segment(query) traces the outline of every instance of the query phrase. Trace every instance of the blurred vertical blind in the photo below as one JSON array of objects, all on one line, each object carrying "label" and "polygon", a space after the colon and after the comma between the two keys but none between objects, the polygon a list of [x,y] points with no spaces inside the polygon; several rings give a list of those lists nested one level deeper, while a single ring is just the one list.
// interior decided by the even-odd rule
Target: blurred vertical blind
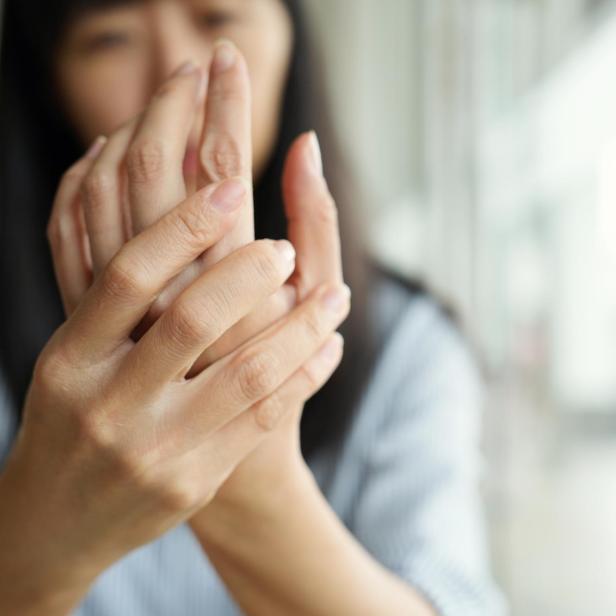
[{"label": "blurred vertical blind", "polygon": [[338,0],[334,3],[307,2],[327,52],[329,74],[340,131],[365,180],[375,251],[403,271],[423,277],[461,312],[468,330],[480,344],[489,365],[496,371],[512,365],[539,372],[560,408],[580,410],[616,408],[616,338],[613,293],[604,285],[616,255],[608,263],[603,250],[611,244],[606,224],[616,228],[609,204],[614,202],[616,186],[605,179],[616,149],[613,115],[612,63],[616,50],[612,1],[598,0]]}]

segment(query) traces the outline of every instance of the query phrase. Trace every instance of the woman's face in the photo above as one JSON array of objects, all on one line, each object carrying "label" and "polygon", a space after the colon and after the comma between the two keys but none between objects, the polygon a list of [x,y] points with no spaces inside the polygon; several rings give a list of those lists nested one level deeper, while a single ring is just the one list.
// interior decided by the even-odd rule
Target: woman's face
[{"label": "woman's face", "polygon": [[[70,23],[60,44],[56,60],[56,81],[64,108],[73,126],[85,145],[101,134],[107,135],[143,109],[160,83],[184,61],[191,59],[208,66],[215,40],[221,37],[230,38],[240,49],[246,58],[252,85],[253,167],[255,177],[259,176],[274,147],[283,92],[292,46],[292,27],[288,13],[281,0],[149,0],[89,11],[80,15]],[[203,111],[196,122],[187,154],[187,160],[196,165],[196,153],[203,115]],[[194,173],[195,169],[187,169],[187,173]]]}]

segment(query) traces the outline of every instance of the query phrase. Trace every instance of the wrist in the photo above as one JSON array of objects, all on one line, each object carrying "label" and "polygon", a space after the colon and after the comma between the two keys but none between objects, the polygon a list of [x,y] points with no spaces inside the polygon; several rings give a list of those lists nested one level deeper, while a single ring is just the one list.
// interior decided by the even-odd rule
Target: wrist
[{"label": "wrist", "polygon": [[241,541],[250,536],[256,539],[261,531],[271,528],[279,528],[281,524],[293,514],[293,509],[301,509],[306,499],[321,497],[320,490],[310,469],[300,455],[291,459],[285,460],[284,468],[277,476],[275,481],[259,481],[255,480],[249,485],[244,484],[242,490],[233,490],[232,499],[227,496],[224,485],[211,503],[189,521],[193,531],[204,547],[215,548],[229,548],[233,542]]}]

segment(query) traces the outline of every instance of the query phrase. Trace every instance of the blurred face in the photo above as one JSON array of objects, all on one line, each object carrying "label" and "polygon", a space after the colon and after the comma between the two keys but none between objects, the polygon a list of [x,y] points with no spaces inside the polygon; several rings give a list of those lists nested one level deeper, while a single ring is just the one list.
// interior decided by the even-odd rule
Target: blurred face
[{"label": "blurred face", "polygon": [[[77,133],[85,145],[101,134],[108,135],[121,124],[139,113],[145,106],[160,83],[184,61],[191,59],[208,66],[214,43],[220,37],[230,38],[239,48],[246,58],[252,84],[253,168],[255,177],[259,176],[273,149],[292,44],[292,23],[281,0],[152,0],[131,3],[112,8],[97,9],[81,14],[69,24],[59,48],[56,60],[56,82],[64,108]],[[202,112],[195,126],[187,154],[187,167],[196,165],[196,150],[203,117]]]}]

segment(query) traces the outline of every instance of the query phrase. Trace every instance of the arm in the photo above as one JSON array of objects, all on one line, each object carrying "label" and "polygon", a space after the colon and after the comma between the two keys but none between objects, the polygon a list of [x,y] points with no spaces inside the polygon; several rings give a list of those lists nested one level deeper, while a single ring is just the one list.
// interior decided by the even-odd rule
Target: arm
[{"label": "arm", "polygon": [[280,616],[292,613],[298,616],[331,615],[350,616],[392,614],[426,616],[433,613],[418,593],[375,560],[350,533],[332,510],[320,491],[308,468],[299,459],[293,469],[287,469],[286,477],[267,498],[255,498],[253,494],[243,508],[233,507],[210,508],[202,527],[193,529],[215,567],[239,605],[249,614],[256,616]]},{"label": "arm", "polygon": [[[218,261],[178,295],[149,329],[135,341],[132,334],[159,294],[205,251],[215,245],[237,221],[247,191],[240,180],[219,181],[196,192],[123,245],[95,275],[81,259],[81,229],[74,219],[83,178],[100,181],[91,169],[124,139],[125,125],[74,165],[61,182],[48,230],[57,277],[69,316],[39,354],[26,400],[20,432],[0,480],[0,604],[1,614],[64,614],[84,594],[95,577],[120,558],[189,518],[195,511],[207,505],[234,467],[272,432],[286,409],[277,404],[281,384],[295,384],[293,374],[309,359],[319,384],[328,378],[333,365],[320,359],[320,351],[339,338],[333,333],[350,308],[343,289],[323,284],[275,325],[191,378],[184,378],[202,352],[279,290],[293,269],[292,248],[285,240],[252,242]],[[177,104],[177,99],[194,100],[197,68],[190,73],[178,72],[145,113],[160,105]],[[334,294],[340,302],[324,302]],[[140,130],[149,125],[144,118]]]},{"label": "arm", "polygon": [[385,412],[371,432],[375,435],[365,450],[366,478],[353,515],[353,531],[365,547],[390,569],[421,590],[442,616],[482,615],[495,616],[503,613],[502,600],[492,581],[489,569],[480,488],[480,440],[482,389],[477,368],[456,328],[426,300],[419,299],[411,302],[396,332],[379,376],[387,392]]},{"label": "arm", "polygon": [[267,484],[277,488],[266,503],[254,492],[248,496],[241,513],[239,508],[211,509],[206,525],[196,529],[199,539],[230,590],[248,614],[392,614],[495,615],[504,613],[503,603],[489,576],[478,482],[480,388],[475,368],[455,330],[430,306],[422,302],[408,308],[377,377],[388,392],[381,400],[386,411],[367,431],[373,440],[364,444],[364,480],[353,514],[350,534],[328,506],[301,462]]}]

